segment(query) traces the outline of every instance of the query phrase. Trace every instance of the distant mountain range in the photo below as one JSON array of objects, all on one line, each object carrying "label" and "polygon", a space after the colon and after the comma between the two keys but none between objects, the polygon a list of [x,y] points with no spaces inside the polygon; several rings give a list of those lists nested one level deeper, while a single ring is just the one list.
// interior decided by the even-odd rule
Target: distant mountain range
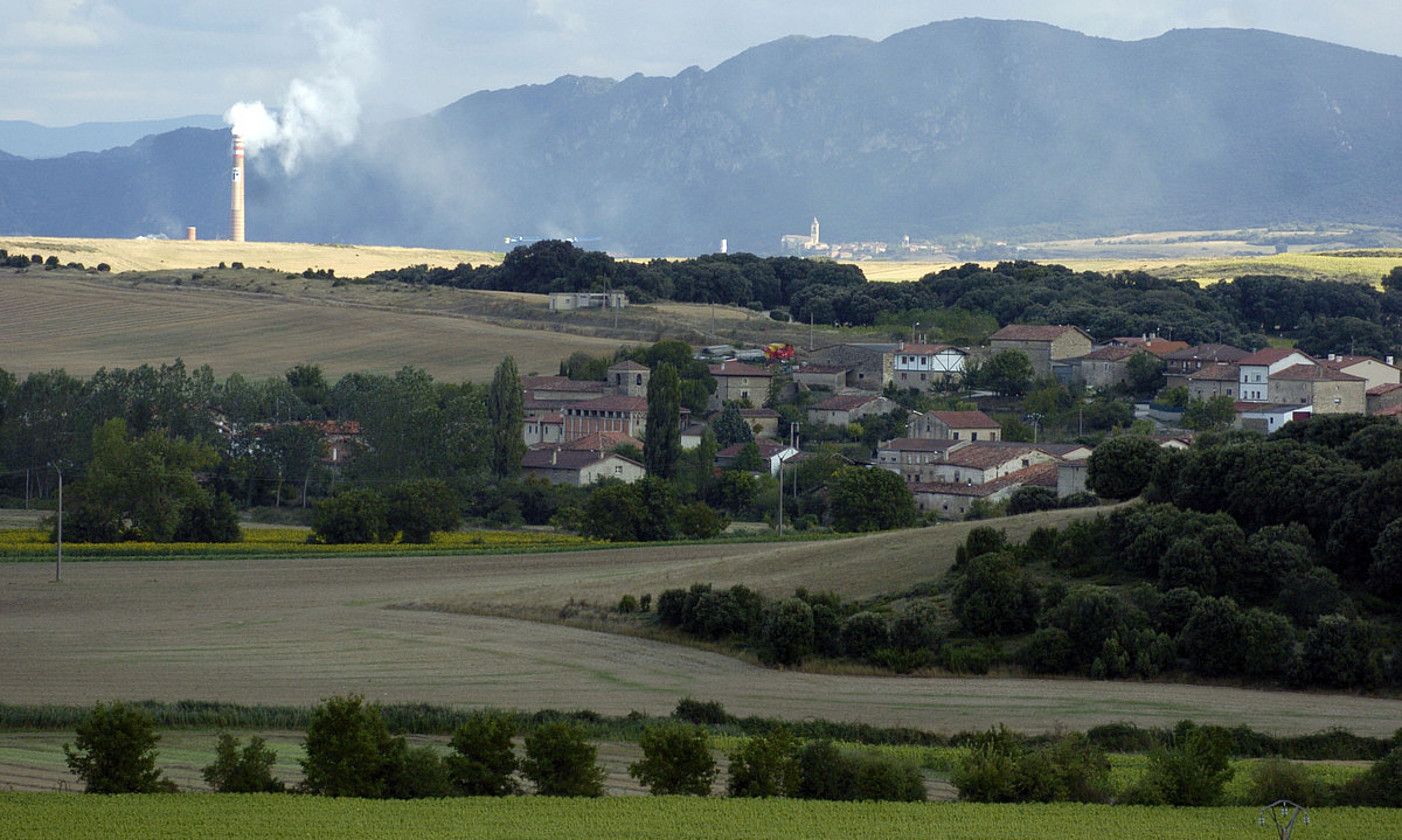
[{"label": "distant mountain range", "polygon": [[[254,168],[249,183],[249,236],[260,239],[500,247],[503,236],[599,236],[603,247],[628,254],[688,254],[713,251],[724,236],[733,247],[772,253],[784,233],[806,232],[811,216],[821,217],[825,238],[843,241],[979,234],[1099,235],[1135,230],[1242,227],[1339,221],[1402,227],[1402,58],[1257,30],[1182,30],[1134,43],[1100,39],[1037,23],[960,20],[914,28],[878,42],[848,37],[788,38],[753,48],[708,71],[692,67],[671,78],[561,78],[550,84],[476,93],[432,114],[369,129],[353,149],[284,177],[273,167]],[[197,224],[208,234],[227,234],[227,133],[186,129],[109,151],[44,161],[0,159],[0,232],[87,235],[177,234],[185,224]]]},{"label": "distant mountain range", "polygon": [[217,129],[225,125],[222,117],[215,115],[192,115],[183,117],[154,120],[118,122],[94,122],[62,127],[49,127],[26,121],[12,121],[0,120],[0,150],[10,155],[28,158],[52,158],[85,151],[95,152],[131,144],[144,137],[188,127]]}]

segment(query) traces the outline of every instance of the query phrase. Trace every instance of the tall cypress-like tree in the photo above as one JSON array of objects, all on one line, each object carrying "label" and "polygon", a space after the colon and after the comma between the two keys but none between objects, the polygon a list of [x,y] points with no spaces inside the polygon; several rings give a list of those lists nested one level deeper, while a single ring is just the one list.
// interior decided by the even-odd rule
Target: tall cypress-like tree
[{"label": "tall cypress-like tree", "polygon": [[645,466],[649,475],[657,478],[670,479],[675,478],[681,450],[680,439],[680,381],[676,368],[670,363],[664,362],[659,364],[649,380],[647,395],[648,411],[644,450]]},{"label": "tall cypress-like tree", "polygon": [[492,427],[493,445],[490,453],[492,474],[497,478],[506,478],[519,473],[526,447],[523,435],[524,411],[522,386],[515,361],[511,356],[506,356],[496,370],[488,392],[488,415]]}]

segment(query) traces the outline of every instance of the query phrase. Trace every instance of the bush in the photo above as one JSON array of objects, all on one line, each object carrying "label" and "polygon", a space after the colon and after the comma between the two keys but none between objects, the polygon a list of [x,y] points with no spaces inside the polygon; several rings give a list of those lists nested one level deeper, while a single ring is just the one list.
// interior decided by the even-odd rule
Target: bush
[{"label": "bush", "polygon": [[794,796],[800,788],[800,770],[798,762],[798,743],[784,727],[778,727],[766,734],[748,739],[730,754],[729,778],[727,786],[729,795],[739,797],[773,797]]},{"label": "bush", "polygon": [[513,751],[512,740],[516,734],[516,725],[510,716],[488,712],[475,712],[453,734],[450,743],[453,753],[445,760],[451,786],[458,793],[469,796],[503,796],[519,793],[520,787],[514,775],[519,765]]},{"label": "bush", "polygon": [[1064,673],[1074,670],[1077,664],[1074,647],[1069,636],[1064,630],[1054,627],[1043,627],[1036,631],[1016,654],[1016,661],[1030,672],[1037,674],[1055,674]]},{"label": "bush", "polygon": [[1402,747],[1398,747],[1374,763],[1367,772],[1347,782],[1337,793],[1341,804],[1364,806],[1397,808],[1402,807]]},{"label": "bush", "polygon": [[586,740],[583,730],[573,724],[558,722],[543,725],[525,738],[525,759],[521,765],[523,773],[534,784],[538,794],[547,796],[598,797],[603,795],[604,771],[597,764],[597,749]]},{"label": "bush", "polygon": [[980,526],[971,529],[964,543],[956,553],[956,565],[961,567],[968,561],[989,554],[1001,552],[1009,545],[1005,531],[988,526]]},{"label": "bush", "polygon": [[313,533],[318,541],[329,544],[356,544],[382,542],[392,536],[388,522],[388,507],[383,497],[372,489],[345,490],[317,504],[313,515]]},{"label": "bush", "polygon": [[798,757],[800,781],[797,796],[806,799],[841,801],[854,798],[856,785],[856,768],[854,763],[847,759],[830,740],[817,740],[808,742],[799,750]]},{"label": "bush", "polygon": [[1047,487],[1029,485],[1020,488],[1013,493],[1008,502],[1007,513],[1013,515],[1060,508],[1060,501],[1055,490]]},{"label": "bush", "polygon": [[180,522],[174,533],[174,542],[237,542],[242,540],[242,531],[240,527],[238,512],[229,496],[224,493],[212,494],[204,491],[199,499],[194,500],[182,510]]},{"label": "bush", "polygon": [[843,623],[841,632],[843,649],[846,655],[855,659],[870,659],[877,650],[889,646],[889,633],[885,618],[873,612],[865,611],[852,615]]},{"label": "bush", "polygon": [[881,801],[914,802],[924,801],[926,797],[923,777],[918,767],[912,763],[894,757],[871,753],[860,753],[848,759],[854,766],[854,790],[852,799],[863,801]]},{"label": "bush", "polygon": [[76,726],[74,745],[64,744],[65,764],[84,783],[86,792],[102,794],[174,792],[175,787],[154,764],[157,756],[156,746],[159,740],[152,718],[142,710],[115,701],[111,705],[99,703]]},{"label": "bush", "polygon": [[964,629],[976,635],[1000,635],[1023,632],[1034,625],[1039,602],[1035,587],[1006,554],[986,554],[972,557],[968,562],[962,577],[953,594],[953,609]]},{"label": "bush", "polygon": [[1109,439],[1096,447],[1088,461],[1087,478],[1087,488],[1100,497],[1112,499],[1130,499],[1138,497],[1145,489],[1154,470],[1163,455],[1163,450],[1151,439],[1136,435],[1126,435]]},{"label": "bush", "polygon": [[705,503],[698,501],[682,507],[678,512],[676,522],[677,531],[683,537],[689,539],[711,539],[724,532],[730,526],[730,519],[719,514]]},{"label": "bush", "polygon": [[763,627],[764,651],[766,658],[773,662],[784,665],[799,665],[814,649],[814,616],[812,608],[800,598],[790,598],[769,609]]},{"label": "bush", "polygon": [[621,614],[631,614],[639,611],[639,606],[637,598],[633,595],[629,594],[624,594],[620,599],[615,611]]},{"label": "bush", "polygon": [[924,651],[933,650],[938,643],[940,634],[938,628],[939,614],[932,602],[924,601],[909,606],[890,623],[889,638],[892,646],[902,651]]},{"label": "bush", "polygon": [[401,799],[442,798],[452,795],[453,789],[449,772],[444,760],[433,746],[425,745],[409,748],[403,738],[395,738],[386,761],[384,798]]},{"label": "bush", "polygon": [[662,592],[658,597],[656,613],[660,624],[667,626],[680,627],[684,619],[687,596],[687,591],[683,589],[669,589]]},{"label": "bush", "polygon": [[1156,748],[1150,752],[1148,767],[1143,778],[1127,793],[1126,798],[1131,804],[1189,806],[1211,806],[1221,801],[1224,787],[1235,772],[1230,764],[1228,743],[1223,733],[1182,722],[1176,728],[1171,746]]},{"label": "bush", "polygon": [[677,724],[665,724],[646,728],[641,735],[639,743],[643,753],[643,759],[629,766],[628,772],[654,795],[708,795],[718,770],[709,749],[709,735],[702,727]]},{"label": "bush", "polygon": [[221,733],[216,746],[216,758],[214,763],[204,768],[201,774],[208,785],[217,793],[279,793],[285,790],[284,784],[273,776],[272,768],[276,760],[276,753],[268,747],[262,737],[252,736],[247,746],[240,751],[239,740],[228,733]]},{"label": "bush", "polygon": [[979,643],[947,644],[940,649],[940,665],[950,673],[979,675],[986,674],[999,657],[998,649],[992,645]]},{"label": "bush", "polygon": [[1251,776],[1244,805],[1264,805],[1283,799],[1309,806],[1324,805],[1324,788],[1304,766],[1280,757],[1270,757],[1260,761],[1251,768]]},{"label": "bush", "polygon": [[435,478],[403,482],[391,488],[387,501],[386,516],[387,534],[401,533],[403,542],[420,544],[429,543],[433,532],[451,531],[457,527],[461,519],[458,498],[444,481]]},{"label": "bush", "polygon": [[366,704],[360,695],[330,698],[315,709],[308,724],[305,739],[305,757],[301,761],[305,776],[303,787],[307,792],[323,796],[377,798],[385,796],[394,757],[404,749],[403,739],[391,736],[378,706]]},{"label": "bush", "polygon": [[684,698],[679,701],[672,714],[677,719],[700,725],[713,725],[717,726],[735,723],[738,719],[726,711],[721,703],[714,701],[700,701],[689,698]]}]

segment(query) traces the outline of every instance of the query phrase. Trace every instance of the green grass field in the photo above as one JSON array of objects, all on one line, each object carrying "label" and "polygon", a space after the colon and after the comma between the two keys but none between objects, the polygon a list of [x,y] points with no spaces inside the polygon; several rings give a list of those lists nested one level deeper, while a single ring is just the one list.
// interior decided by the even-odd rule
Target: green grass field
[{"label": "green grass field", "polygon": [[[1014,838],[1214,840],[1269,836],[1257,824],[1255,808],[1174,809],[1117,806],[830,803],[787,800],[733,800],[682,798],[615,798],[599,800],[524,798],[391,802],[268,795],[189,795],[97,797],[57,794],[0,794],[0,834],[12,840],[48,840],[248,837],[253,838],[498,838],[531,839],[652,840],[656,838],[748,838],[861,840],[865,838],[939,838],[943,840],[1010,840]],[[1311,840],[1384,840],[1402,837],[1402,822],[1395,811],[1376,809],[1319,809],[1304,835]]]}]

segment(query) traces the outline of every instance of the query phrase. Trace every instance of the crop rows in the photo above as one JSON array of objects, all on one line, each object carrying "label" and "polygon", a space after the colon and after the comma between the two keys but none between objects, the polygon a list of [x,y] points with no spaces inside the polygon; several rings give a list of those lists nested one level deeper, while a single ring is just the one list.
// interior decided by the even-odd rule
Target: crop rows
[{"label": "crop rows", "polygon": [[[1152,837],[1158,840],[1221,840],[1269,836],[1255,824],[1256,810],[1251,808],[1174,809],[1117,806],[830,803],[786,800],[712,800],[689,798],[625,798],[582,800],[535,798],[426,800],[408,802],[326,799],[314,797],[207,795],[169,795],[104,797],[64,794],[0,794],[0,835],[16,840],[104,838],[112,840],[230,836],[268,838],[330,836],[345,838],[446,837],[477,839],[587,837],[602,840],[645,838],[844,838],[939,838],[943,840],[998,840],[1031,837],[1096,840]],[[1402,837],[1395,810],[1340,808],[1314,811],[1307,835],[1312,840]]]}]

